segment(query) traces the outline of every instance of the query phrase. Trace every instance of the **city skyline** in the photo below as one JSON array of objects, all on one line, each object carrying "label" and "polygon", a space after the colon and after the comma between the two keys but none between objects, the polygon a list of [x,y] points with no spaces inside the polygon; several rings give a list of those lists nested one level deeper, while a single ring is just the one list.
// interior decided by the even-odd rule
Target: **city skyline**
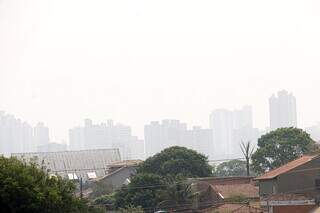
[{"label": "city skyline", "polygon": [[[83,125],[79,125],[69,128],[69,138],[67,143],[52,141],[49,135],[49,129],[43,122],[39,122],[33,127],[27,122],[15,117],[16,116],[0,111],[0,141],[10,141],[9,145],[5,143],[0,143],[0,153],[6,154],[24,152],[50,152],[70,150],[82,150],[115,148],[119,150],[122,159],[144,159],[157,153],[166,148],[173,146],[183,146],[197,151],[207,156],[212,160],[241,158],[242,154],[240,148],[240,143],[250,141],[254,147],[257,147],[257,142],[259,137],[267,132],[283,127],[296,127],[301,128],[297,124],[297,102],[294,94],[285,90],[279,90],[275,96],[274,92],[269,98],[269,118],[270,126],[260,129],[254,126],[254,119],[252,111],[252,106],[245,105],[240,108],[227,109],[223,108],[215,109],[208,115],[209,120],[208,124],[209,128],[197,125],[190,125],[186,122],[175,119],[165,119],[150,121],[144,125],[144,137],[139,137],[135,136],[130,125],[119,123],[109,119],[103,122],[98,123],[88,118],[84,119]],[[305,128],[305,129],[315,141],[320,141],[320,123],[315,124]]]},{"label": "city skyline", "polygon": [[[210,115],[213,111],[218,110],[233,111],[236,113],[237,111],[241,112],[242,108],[250,107],[250,111],[251,116],[250,121],[250,126],[253,128],[257,128],[262,131],[267,131],[272,128],[270,124],[271,114],[270,101],[274,96],[275,92],[274,92],[268,96],[268,107],[267,105],[268,110],[267,116],[268,116],[266,123],[270,125],[263,126],[262,128],[256,125],[255,118],[254,113],[253,115],[254,110],[254,106],[246,104],[239,107],[235,107],[225,108],[224,107],[213,109],[207,115],[206,119],[202,119],[200,118],[196,120],[189,122],[183,119],[173,118],[162,118],[150,120],[143,124],[141,128],[143,129],[146,124],[153,121],[172,120],[177,120],[182,121],[188,124],[188,126],[199,126],[204,129],[211,128],[210,123]],[[69,143],[69,130],[75,127],[80,126],[83,120],[89,119],[90,118],[78,118],[81,122],[67,128],[67,136],[59,140],[55,140],[56,137],[52,134],[52,130],[51,126],[47,125],[50,129],[50,136],[51,140],[59,143],[63,142],[65,143]],[[130,126],[133,135],[137,135],[139,138],[144,139],[144,130],[139,135],[133,130],[138,128],[127,123],[126,125]],[[298,128],[307,129],[312,127],[318,125],[320,121],[307,125],[303,126],[298,124]],[[287,93],[287,95],[293,96],[295,103],[295,111],[296,109],[296,98],[293,92],[288,93],[287,91],[282,89],[278,91],[277,90],[278,94],[282,92]],[[93,119],[91,117],[90,120],[94,120],[98,123],[104,123],[109,121],[114,119],[105,119],[97,118]],[[36,122],[34,126],[39,125],[44,125],[43,120]],[[201,120],[208,120],[209,117],[209,122],[203,124],[203,122],[198,122]],[[29,124],[30,122],[20,118],[17,119],[22,120]],[[296,117],[299,117],[299,112],[298,114],[296,110]],[[4,109],[2,112],[6,112]],[[296,124],[292,126],[297,126]],[[300,109],[300,107],[297,108]]]}]

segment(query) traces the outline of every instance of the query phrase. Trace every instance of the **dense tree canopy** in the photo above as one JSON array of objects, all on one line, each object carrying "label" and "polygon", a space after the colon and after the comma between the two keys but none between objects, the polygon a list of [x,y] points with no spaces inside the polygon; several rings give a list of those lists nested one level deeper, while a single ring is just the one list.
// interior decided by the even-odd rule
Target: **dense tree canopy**
[{"label": "dense tree canopy", "polygon": [[212,175],[212,167],[208,163],[208,159],[204,155],[200,154],[193,150],[182,147],[175,146],[165,149],[159,153],[149,158],[141,164],[138,170],[138,173],[150,173],[157,174],[161,176],[166,176],[170,175],[173,176],[180,175],[186,177],[204,177]]},{"label": "dense tree canopy", "polygon": [[83,201],[74,197],[73,193],[75,188],[74,184],[68,180],[64,180],[59,177],[54,177],[50,178],[48,174],[37,168],[36,165],[28,165],[14,158],[10,158],[0,157],[0,212],[25,213],[36,213],[41,212],[48,213],[89,212],[89,209]]},{"label": "dense tree canopy", "polygon": [[252,163],[254,170],[258,173],[262,173],[271,169],[273,169],[283,165],[299,157],[304,154],[314,152],[316,148],[315,143],[306,132],[301,129],[291,127],[289,128],[280,128],[276,130],[262,136],[258,141],[258,147],[256,151],[252,156]]},{"label": "dense tree canopy", "polygon": [[232,160],[230,161],[224,162],[218,165],[214,170],[213,176],[246,176],[247,172],[246,167],[246,163],[245,161],[237,160]]},{"label": "dense tree canopy", "polygon": [[189,177],[203,177],[212,175],[212,168],[208,163],[207,157],[200,154],[195,151],[182,147],[175,146],[168,148],[157,154],[147,159],[145,162],[141,163],[137,171],[137,175],[131,178],[131,183],[117,191],[114,196],[115,201],[114,206],[117,209],[130,205],[137,206],[141,206],[146,211],[153,211],[155,208],[160,207],[164,208],[169,206],[177,208],[190,204],[190,200],[191,194],[189,185],[185,180]]}]

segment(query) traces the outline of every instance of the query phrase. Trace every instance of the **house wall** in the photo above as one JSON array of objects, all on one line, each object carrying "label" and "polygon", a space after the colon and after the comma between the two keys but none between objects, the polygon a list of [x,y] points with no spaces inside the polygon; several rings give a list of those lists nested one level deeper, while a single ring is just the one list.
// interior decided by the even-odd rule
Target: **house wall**
[{"label": "house wall", "polygon": [[111,174],[100,180],[103,184],[107,186],[111,186],[113,190],[115,190],[119,188],[123,185],[127,178],[131,177],[132,175],[136,174],[136,170],[135,167],[125,167]]},{"label": "house wall", "polygon": [[286,173],[278,176],[277,178],[278,188],[278,193],[298,193],[313,192],[317,191],[319,192],[320,191],[315,188],[315,181],[316,179],[320,179],[320,158],[317,158],[303,165],[298,167],[293,170]]},{"label": "house wall", "polygon": [[262,197],[272,194],[273,194],[277,193],[278,189],[277,179],[270,179],[272,180],[267,180],[259,181],[259,196]]},{"label": "house wall", "polygon": [[272,213],[306,213],[311,212],[309,211],[315,207],[314,205],[302,205],[300,206],[274,206],[273,209]]}]

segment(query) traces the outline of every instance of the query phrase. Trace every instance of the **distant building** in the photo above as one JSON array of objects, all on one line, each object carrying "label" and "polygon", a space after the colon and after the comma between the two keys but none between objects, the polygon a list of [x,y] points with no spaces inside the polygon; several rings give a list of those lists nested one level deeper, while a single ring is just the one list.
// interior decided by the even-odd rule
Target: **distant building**
[{"label": "distant building", "polygon": [[67,151],[67,145],[65,144],[50,142],[52,143],[49,143],[45,145],[41,145],[37,147],[37,152],[58,152]]},{"label": "distant building", "polygon": [[199,126],[195,126],[191,129],[185,131],[183,135],[183,140],[184,146],[197,151],[202,154],[203,154],[211,159],[212,159],[213,155],[213,136],[212,129],[203,129]]},{"label": "distant building", "polygon": [[214,158],[217,159],[221,159],[230,157],[233,153],[233,116],[232,111],[231,111],[224,109],[220,109],[212,112],[210,116],[210,128],[213,129],[213,141],[214,145],[213,146]]},{"label": "distant building", "polygon": [[32,126],[25,122],[23,122],[19,119],[16,119],[13,115],[7,114],[1,110],[0,115],[0,153],[7,156],[14,152],[31,152],[36,150],[36,146],[34,142],[34,137],[33,130]]},{"label": "distant building", "polygon": [[89,119],[86,119],[84,123],[84,127],[76,127],[69,130],[69,149],[72,150],[95,149],[115,148],[119,149],[122,159],[144,159],[144,142],[140,140],[135,136],[132,136],[131,127],[126,125],[118,124],[114,125],[113,121],[109,120],[107,123],[95,124]]},{"label": "distant building", "polygon": [[144,127],[145,142],[146,156],[148,157],[153,155],[168,147],[177,145],[181,145],[183,132],[185,132],[188,126],[184,123],[180,123],[180,121],[178,120],[163,120],[162,123],[155,121],[152,122]]},{"label": "distant building", "polygon": [[24,153],[15,153],[11,155],[27,162],[33,162],[37,164],[40,168],[44,168],[48,171],[50,175],[58,175],[64,178],[67,178],[71,180],[79,180],[81,176],[81,178],[85,181],[89,179],[93,179],[105,176],[108,172],[108,165],[121,160],[119,150],[117,149],[100,149],[96,150],[87,150],[75,151],[53,152],[46,152]]},{"label": "distant building", "polygon": [[241,109],[232,111],[225,109],[218,109],[213,111],[210,116],[210,127],[213,131],[213,159],[223,159],[230,158],[243,157],[240,149],[240,143],[249,141],[254,144],[256,143],[259,135],[259,129],[253,128],[252,119],[252,109],[250,106],[246,106]]},{"label": "distant building", "polygon": [[274,130],[278,128],[287,127],[297,127],[297,116],[296,103],[296,99],[291,92],[290,95],[287,91],[283,90],[277,93],[277,96],[273,95],[271,96],[269,100],[270,122],[270,126],[271,130]]},{"label": "distant building", "polygon": [[50,141],[49,136],[49,131],[48,127],[45,126],[44,123],[40,122],[34,128],[34,141],[37,146],[47,145]]},{"label": "distant building", "polygon": [[151,156],[161,151],[166,148],[173,146],[181,146],[189,148],[197,151],[211,158],[212,156],[212,148],[213,144],[212,139],[212,129],[203,129],[199,126],[195,126],[191,129],[186,128],[188,124],[182,123],[178,120],[163,120],[162,122],[154,121],[147,125],[146,124],[144,129],[145,139],[145,148],[147,157]]}]

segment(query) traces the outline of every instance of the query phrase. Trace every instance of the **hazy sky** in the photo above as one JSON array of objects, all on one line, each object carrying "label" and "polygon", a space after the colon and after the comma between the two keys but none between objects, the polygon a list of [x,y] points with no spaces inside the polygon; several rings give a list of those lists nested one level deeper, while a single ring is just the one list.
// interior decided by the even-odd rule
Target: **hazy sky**
[{"label": "hazy sky", "polygon": [[143,125],[152,120],[171,118],[179,119],[191,125],[201,125],[207,128],[210,111],[217,108],[239,108],[246,104],[253,105],[255,127],[263,128],[269,125],[268,99],[271,94],[281,89],[292,91],[297,98],[298,110],[298,123],[302,128],[320,121],[320,102],[318,95],[320,88],[320,0],[214,0],[208,1],[190,0],[112,0],[0,0],[0,110],[4,110],[34,125],[37,121],[43,121],[49,126],[52,140],[67,140],[69,128],[83,123],[84,118],[92,118],[96,123],[110,119],[133,126],[134,134],[143,136]]}]

